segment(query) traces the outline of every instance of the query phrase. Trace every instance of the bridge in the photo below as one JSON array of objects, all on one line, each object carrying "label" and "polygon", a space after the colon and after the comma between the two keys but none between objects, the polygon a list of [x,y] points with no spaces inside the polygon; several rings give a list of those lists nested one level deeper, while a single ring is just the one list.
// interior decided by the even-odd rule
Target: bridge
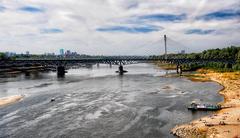
[{"label": "bridge", "polygon": [[167,37],[168,36],[164,35],[164,46],[165,50],[164,51],[164,55],[158,56],[102,56],[98,57],[78,58],[65,58],[61,57],[49,58],[19,58],[15,60],[0,60],[0,69],[15,67],[19,69],[20,70],[26,70],[26,68],[32,69],[34,67],[52,68],[56,69],[58,75],[63,76],[65,75],[66,69],[64,68],[69,67],[76,66],[85,64],[109,64],[110,66],[114,65],[118,65],[119,67],[119,73],[124,73],[123,66],[124,65],[140,63],[156,62],[156,61],[168,63],[175,64],[177,65],[176,69],[180,74],[182,71],[182,64],[188,64],[192,63],[201,64],[205,64],[209,62],[217,62],[233,64],[236,62],[234,59],[210,59],[212,60],[206,59],[185,59],[173,57],[167,54]]}]

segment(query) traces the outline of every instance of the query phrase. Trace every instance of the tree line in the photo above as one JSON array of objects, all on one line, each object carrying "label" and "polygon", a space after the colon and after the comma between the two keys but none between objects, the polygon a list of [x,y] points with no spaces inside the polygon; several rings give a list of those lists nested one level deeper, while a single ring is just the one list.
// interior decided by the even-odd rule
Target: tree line
[{"label": "tree line", "polygon": [[188,70],[195,70],[201,68],[213,69],[221,71],[231,71],[240,70],[240,47],[234,46],[229,47],[220,49],[219,48],[215,49],[204,50],[203,52],[199,53],[181,54],[170,54],[169,53],[168,58],[179,58],[199,60],[203,59],[208,60],[220,59],[224,60],[228,60],[237,61],[233,64],[229,63],[217,62],[209,62],[205,64],[195,64],[197,63],[185,64],[183,65],[183,69]]},{"label": "tree line", "polygon": [[0,60],[2,60],[6,58],[5,54],[4,53],[0,53]]}]

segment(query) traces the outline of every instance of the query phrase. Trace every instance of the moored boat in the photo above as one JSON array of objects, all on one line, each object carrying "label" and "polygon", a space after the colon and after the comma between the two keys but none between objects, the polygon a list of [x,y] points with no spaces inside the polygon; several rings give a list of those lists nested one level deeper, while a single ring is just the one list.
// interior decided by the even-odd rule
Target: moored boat
[{"label": "moored boat", "polygon": [[205,104],[198,104],[194,102],[193,103],[192,102],[190,106],[188,106],[189,111],[190,110],[194,110],[192,111],[201,110],[210,111],[214,111],[222,109],[221,105],[217,105]]}]

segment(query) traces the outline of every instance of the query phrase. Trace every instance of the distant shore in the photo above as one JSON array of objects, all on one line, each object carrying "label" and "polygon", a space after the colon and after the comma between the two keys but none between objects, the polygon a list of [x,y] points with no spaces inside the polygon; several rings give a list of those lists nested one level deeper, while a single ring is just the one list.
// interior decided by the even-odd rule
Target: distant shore
[{"label": "distant shore", "polygon": [[201,137],[214,138],[239,138],[240,136],[240,72],[229,72],[221,73],[208,70],[198,70],[196,74],[186,75],[187,77],[193,81],[214,81],[220,84],[225,88],[219,92],[224,98],[224,102],[220,103],[222,106],[229,107],[219,111],[214,114],[193,121],[187,124],[182,125],[174,127],[171,132],[175,135],[182,138],[193,138],[197,137],[203,138]]},{"label": "distant shore", "polygon": [[0,98],[0,107],[12,104],[17,102],[21,100],[21,98],[22,100],[24,96],[22,95],[13,95],[15,96],[3,97],[5,98]]}]

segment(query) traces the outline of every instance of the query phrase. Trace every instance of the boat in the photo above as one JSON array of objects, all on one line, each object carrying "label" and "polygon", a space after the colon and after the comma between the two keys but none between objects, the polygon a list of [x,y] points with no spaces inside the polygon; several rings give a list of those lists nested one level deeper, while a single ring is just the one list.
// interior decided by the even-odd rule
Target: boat
[{"label": "boat", "polygon": [[188,110],[196,111],[199,110],[210,111],[214,111],[222,109],[221,105],[217,105],[207,104],[199,104],[194,102],[193,101],[189,107],[188,105]]}]

